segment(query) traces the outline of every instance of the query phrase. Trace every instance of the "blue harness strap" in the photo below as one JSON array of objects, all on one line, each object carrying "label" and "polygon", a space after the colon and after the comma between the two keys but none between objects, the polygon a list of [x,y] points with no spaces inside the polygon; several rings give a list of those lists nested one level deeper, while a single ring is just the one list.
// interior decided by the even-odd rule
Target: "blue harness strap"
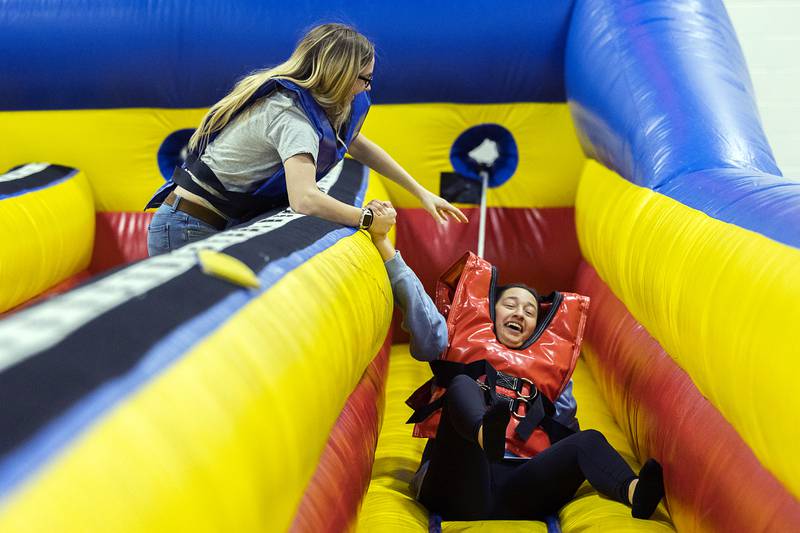
[{"label": "blue harness strap", "polygon": [[[173,175],[154,195],[145,208],[158,207],[177,185],[205,199],[221,212],[231,219],[243,221],[281,205],[288,205],[284,168],[282,166],[270,176],[265,177],[254,191],[247,193],[228,191],[215,174],[201,159],[204,150],[191,153],[184,164],[175,168]],[[352,103],[350,116],[340,130],[340,136],[335,132],[323,108],[318,104],[309,91],[288,80],[280,79],[270,79],[261,86],[230,119],[231,121],[261,98],[270,94],[280,87],[295,94],[301,108],[314,127],[320,139],[316,167],[316,181],[320,180],[344,157],[349,145],[359,132],[369,110],[371,100],[365,91],[356,95]],[[210,135],[207,145],[211,144],[221,132],[221,130]]]}]

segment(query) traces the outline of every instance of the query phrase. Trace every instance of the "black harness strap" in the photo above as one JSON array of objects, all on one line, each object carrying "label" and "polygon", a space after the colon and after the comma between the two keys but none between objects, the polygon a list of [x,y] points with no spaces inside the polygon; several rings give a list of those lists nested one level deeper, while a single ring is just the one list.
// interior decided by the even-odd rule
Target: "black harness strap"
[{"label": "black harness strap", "polygon": [[468,364],[441,360],[437,360],[430,363],[434,376],[414,393],[406,402],[415,411],[406,423],[417,423],[423,421],[443,406],[444,396],[430,402],[430,392],[433,385],[445,388],[449,387],[452,379],[459,375],[466,375],[476,380],[483,375],[487,376],[485,387],[493,389],[497,377],[497,373],[493,366],[486,360],[480,360]]},{"label": "black harness strap", "polygon": [[441,397],[426,405],[415,410],[409,419],[407,420],[406,424],[422,422],[439,409],[443,407],[444,396]]},{"label": "black harness strap", "polygon": [[546,417],[541,420],[540,426],[547,434],[551,443],[552,444],[561,440],[577,432],[576,431],[564,425],[550,417]]},{"label": "black harness strap", "polygon": [[[261,196],[226,190],[214,172],[195,154],[189,154],[184,168],[180,166],[175,168],[172,178],[173,182],[185,189],[209,201],[212,205],[231,219],[240,220],[247,220],[258,214],[265,212],[280,205],[288,205],[288,200],[281,198],[271,199]],[[211,192],[195,181],[192,176],[208,188],[215,192]]]},{"label": "black harness strap", "polygon": [[[553,403],[540,392],[530,380],[497,371],[486,359],[466,364],[440,360],[430,362],[434,377],[419,389],[407,402],[415,411],[406,423],[418,423],[423,421],[443,406],[444,396],[428,403],[422,403],[434,384],[440,387],[447,388],[454,377],[463,374],[476,380],[485,374],[486,378],[485,383],[479,383],[488,395],[487,402],[493,397],[508,402],[512,415],[520,420],[515,432],[520,439],[526,442],[537,427],[541,427],[547,433],[552,444],[575,432],[554,420],[555,410]],[[515,392],[519,395],[515,398],[495,392],[496,385]],[[526,411],[524,417],[517,414],[520,403],[526,403]],[[528,395],[523,394],[526,383],[530,387]]]},{"label": "black harness strap", "polygon": [[435,360],[430,363],[434,376],[436,385],[440,387],[447,388],[454,377],[458,375],[464,374],[474,379],[487,375],[486,383],[489,387],[493,387],[497,381],[498,373],[490,363],[485,359],[466,364],[441,360]]}]

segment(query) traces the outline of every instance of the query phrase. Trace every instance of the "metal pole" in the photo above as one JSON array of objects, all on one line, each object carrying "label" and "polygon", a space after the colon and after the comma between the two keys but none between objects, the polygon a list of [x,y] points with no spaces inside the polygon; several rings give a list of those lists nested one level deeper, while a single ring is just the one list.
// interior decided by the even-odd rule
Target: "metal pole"
[{"label": "metal pole", "polygon": [[481,200],[480,207],[479,230],[477,255],[481,258],[484,258],[485,233],[486,221],[487,196],[489,176],[489,172],[486,170],[482,170],[480,174],[482,181]]}]

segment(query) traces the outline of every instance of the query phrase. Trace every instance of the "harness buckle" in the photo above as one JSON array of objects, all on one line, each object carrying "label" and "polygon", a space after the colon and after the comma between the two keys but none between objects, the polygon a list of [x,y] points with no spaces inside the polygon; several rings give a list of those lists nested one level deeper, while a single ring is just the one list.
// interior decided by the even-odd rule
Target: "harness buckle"
[{"label": "harness buckle", "polygon": [[518,413],[519,408],[520,404],[525,404],[527,411],[529,400],[527,397],[518,396],[518,397],[509,400],[509,405],[510,411],[512,416],[520,420],[524,419],[526,415]]},{"label": "harness buckle", "polygon": [[[523,377],[517,377],[517,386],[514,390],[518,398],[528,401],[530,401],[534,399],[538,396],[539,392],[533,381]],[[523,394],[523,389],[525,384],[527,384],[529,389],[529,394]]]}]

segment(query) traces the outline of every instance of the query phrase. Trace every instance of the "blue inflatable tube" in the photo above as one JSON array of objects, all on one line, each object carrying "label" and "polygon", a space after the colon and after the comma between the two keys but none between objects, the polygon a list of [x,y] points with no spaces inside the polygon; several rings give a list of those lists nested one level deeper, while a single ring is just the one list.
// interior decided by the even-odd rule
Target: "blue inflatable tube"
[{"label": "blue inflatable tube", "polygon": [[145,11],[138,0],[45,2],[7,1],[0,13],[0,72],[16,73],[0,84],[0,110],[83,109],[131,107],[206,108],[227,93],[237,79],[252,70],[276,64],[287,59],[304,30],[320,22],[338,21],[353,24],[375,42],[378,54],[373,95],[374,103],[441,102],[477,103],[565,101],[563,66],[566,37],[573,0],[535,0],[504,5],[501,12],[486,0],[466,0],[456,3],[412,1],[395,3],[347,0],[284,2],[194,0],[190,9],[184,0],[158,1]]},{"label": "blue inflatable tube", "polygon": [[654,189],[715,218],[750,229],[787,244],[800,247],[800,182],[782,178],[761,125],[746,65],[729,18],[720,0],[577,0],[567,42],[565,74],[569,104],[585,151],[634,183]]}]

